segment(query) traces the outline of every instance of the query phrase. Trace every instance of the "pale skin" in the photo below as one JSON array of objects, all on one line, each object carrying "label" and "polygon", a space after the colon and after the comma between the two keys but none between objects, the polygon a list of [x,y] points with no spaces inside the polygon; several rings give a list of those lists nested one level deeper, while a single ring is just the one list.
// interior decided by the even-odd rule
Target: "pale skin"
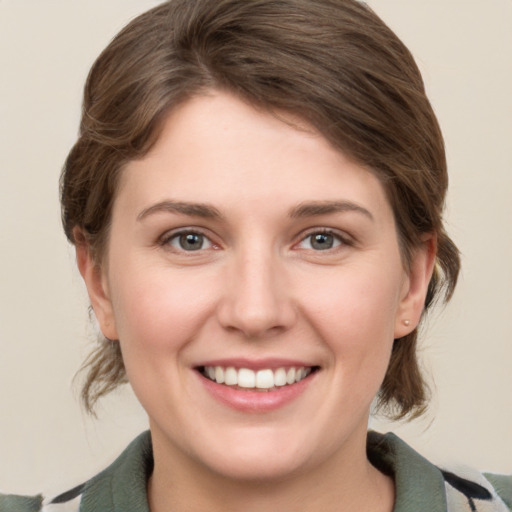
[{"label": "pale skin", "polygon": [[[120,341],[127,373],[135,393],[149,415],[156,464],[147,489],[151,512],[204,510],[391,511],[394,503],[393,481],[375,469],[366,458],[366,433],[370,407],[384,377],[394,339],[403,337],[418,325],[435,257],[435,238],[427,234],[407,265],[401,257],[392,209],[376,176],[335,149],[312,128],[286,114],[287,123],[226,93],[210,90],[171,111],[157,143],[143,159],[129,163],[123,171],[114,204],[109,243],[101,262],[94,262],[86,245],[77,246],[77,260],[104,336]],[[216,398],[209,390],[213,384],[197,369],[207,361],[242,360],[257,366],[292,360],[314,369],[302,383],[302,392],[270,410],[241,410]]]}]

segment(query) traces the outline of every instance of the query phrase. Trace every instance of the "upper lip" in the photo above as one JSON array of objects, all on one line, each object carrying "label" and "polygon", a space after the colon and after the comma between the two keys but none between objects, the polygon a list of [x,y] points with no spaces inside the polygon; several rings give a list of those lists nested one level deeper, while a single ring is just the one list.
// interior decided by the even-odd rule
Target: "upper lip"
[{"label": "upper lip", "polygon": [[227,358],[223,359],[208,360],[195,365],[195,367],[213,367],[217,366],[224,367],[245,368],[253,370],[270,369],[297,367],[312,367],[317,365],[308,362],[286,358],[269,358],[259,359],[237,358]]}]

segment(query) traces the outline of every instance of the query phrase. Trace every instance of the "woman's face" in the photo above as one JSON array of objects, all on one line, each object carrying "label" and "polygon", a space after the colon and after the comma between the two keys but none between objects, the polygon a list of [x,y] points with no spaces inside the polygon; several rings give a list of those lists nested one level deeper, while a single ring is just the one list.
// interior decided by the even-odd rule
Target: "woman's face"
[{"label": "woman's face", "polygon": [[407,272],[402,264],[392,210],[377,177],[332,148],[315,130],[285,115],[287,122],[256,109],[225,93],[213,92],[190,100],[172,112],[156,145],[146,157],[132,162],[124,169],[114,205],[109,245],[100,276],[92,270],[92,262],[82,255],[82,269],[101,328],[108,338],[120,340],[126,369],[134,391],[149,415],[156,455],[164,453],[181,468],[187,465],[236,478],[273,478],[310,469],[363,451],[369,410],[385,374],[394,338],[406,335],[418,322],[430,269],[428,249],[418,250]]}]

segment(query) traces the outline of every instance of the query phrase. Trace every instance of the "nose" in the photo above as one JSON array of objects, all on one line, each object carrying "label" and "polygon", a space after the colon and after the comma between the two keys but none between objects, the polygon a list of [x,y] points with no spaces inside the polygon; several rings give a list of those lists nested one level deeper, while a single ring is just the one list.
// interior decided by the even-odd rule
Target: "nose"
[{"label": "nose", "polygon": [[296,320],[296,312],[283,267],[278,258],[260,251],[254,251],[250,254],[244,254],[234,257],[225,276],[223,296],[218,308],[218,320],[225,329],[238,332],[248,339],[265,339],[281,333],[289,329]]}]

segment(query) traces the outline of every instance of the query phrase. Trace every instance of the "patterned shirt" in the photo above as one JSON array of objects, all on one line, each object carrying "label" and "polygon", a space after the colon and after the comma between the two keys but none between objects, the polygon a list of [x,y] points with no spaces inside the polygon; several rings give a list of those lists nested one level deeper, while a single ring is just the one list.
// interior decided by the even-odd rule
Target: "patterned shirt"
[{"label": "patterned shirt", "polygon": [[[368,457],[374,466],[394,479],[396,494],[394,512],[512,512],[512,476],[491,475],[468,470],[463,474],[441,469],[432,464],[393,434],[383,435],[369,431],[367,449]],[[150,432],[145,432],[135,439],[114,463],[105,470],[87,482],[52,499],[45,499],[41,496],[28,497],[0,494],[0,512],[149,512],[146,490],[148,480],[153,468],[153,459]]]}]

